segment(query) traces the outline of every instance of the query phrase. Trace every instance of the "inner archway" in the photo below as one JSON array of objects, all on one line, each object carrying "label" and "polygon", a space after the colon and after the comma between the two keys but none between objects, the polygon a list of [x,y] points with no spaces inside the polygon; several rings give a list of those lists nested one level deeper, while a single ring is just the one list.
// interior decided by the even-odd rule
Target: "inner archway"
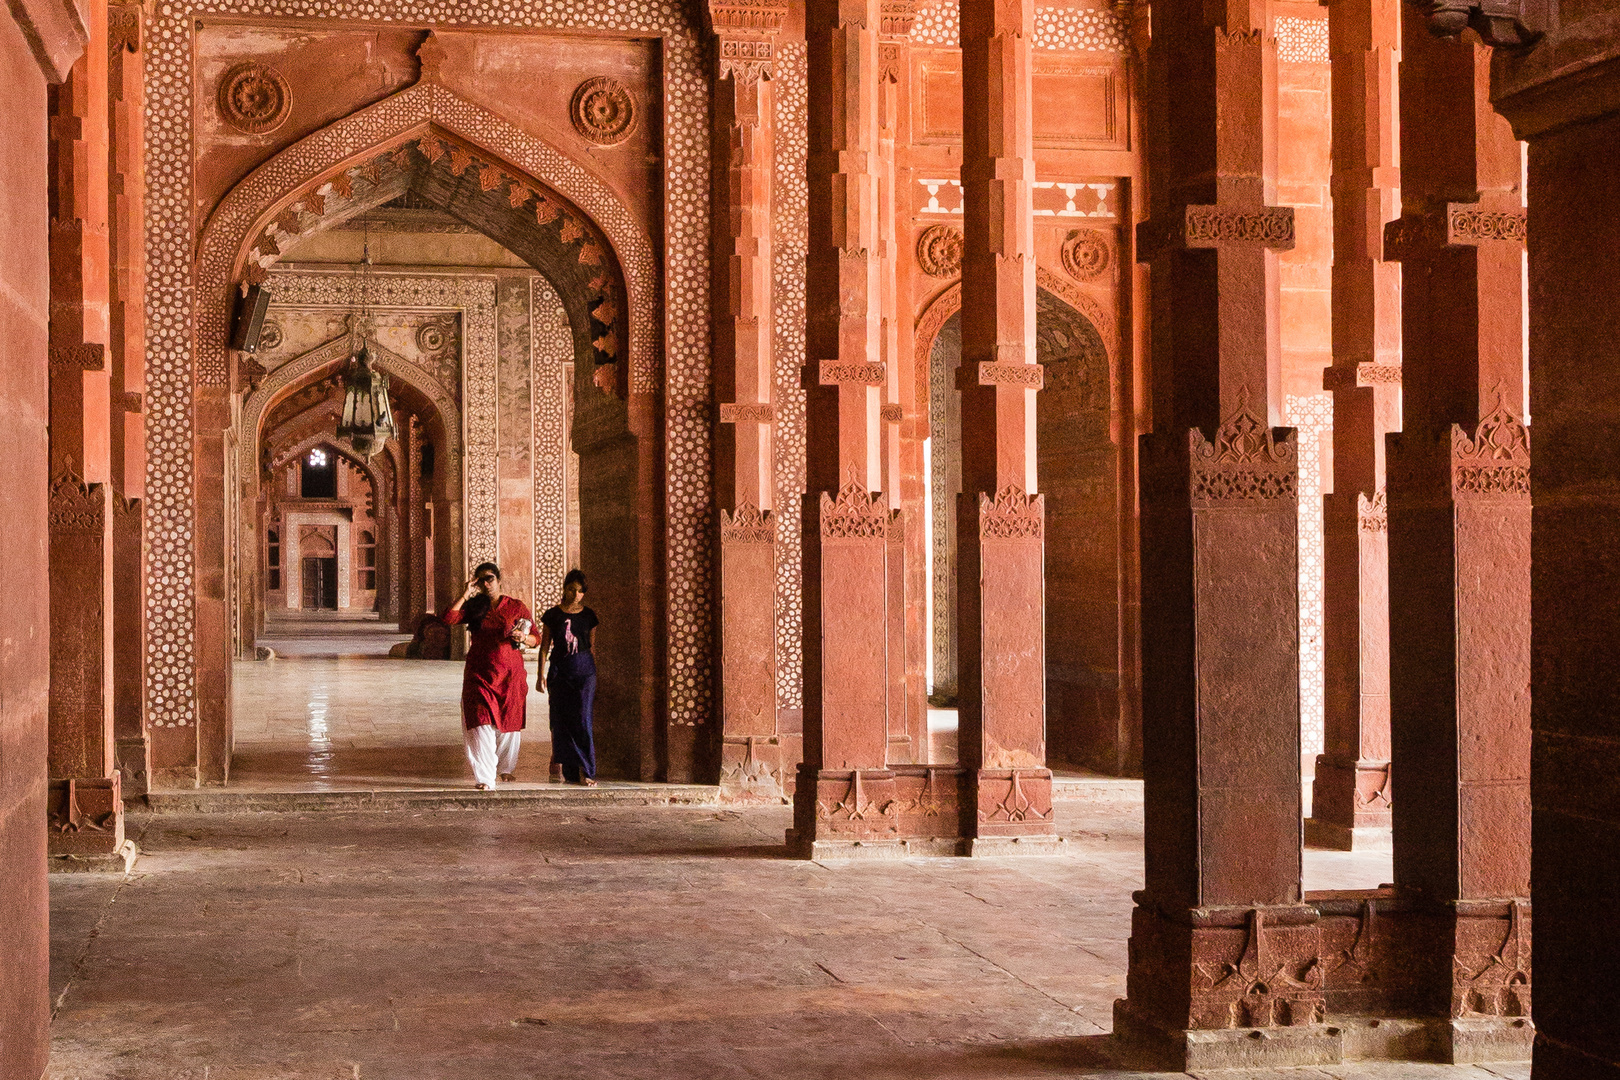
[{"label": "inner archway", "polygon": [[[1118,732],[1118,648],[1116,515],[1117,453],[1110,426],[1113,391],[1108,349],[1095,324],[1058,293],[1044,287],[1037,289],[1037,346],[1046,386],[1038,396],[1038,485],[1046,497],[1048,752],[1057,761],[1088,765],[1115,751],[1110,732]],[[961,363],[960,294],[954,287],[925,314],[917,343],[927,359],[929,427],[927,475],[929,689],[934,725],[949,731],[957,701],[957,619],[956,514],[961,485],[961,408],[956,376]],[[943,751],[951,738],[935,737]]]},{"label": "inner archway", "polygon": [[[412,635],[385,643],[418,655],[459,655],[459,637],[424,629],[424,618],[453,601],[471,564],[489,559],[503,566],[505,590],[538,612],[555,601],[563,572],[577,566],[591,577],[591,603],[601,616],[602,690],[597,700],[598,755],[602,776],[651,780],[663,770],[652,718],[661,703],[642,675],[660,655],[645,605],[658,593],[649,543],[660,534],[656,409],[631,387],[656,335],[656,318],[630,331],[630,309],[642,289],[627,279],[607,234],[573,204],[485,151],[430,124],[361,162],[292,186],[262,230],[251,228],[242,243],[242,277],[269,290],[270,345],[244,361],[246,402],[277,381],[283,369],[302,364],[297,386],[277,389],[283,396],[314,395],[294,417],[271,416],[274,404],[243,408],[244,414],[291,429],[325,419],[328,439],[335,429],[332,394],[311,390],[351,354],[347,338],[363,338],[393,380],[402,437],[376,458],[384,513],[375,530],[351,529],[351,576],[374,578],[373,613]],[[238,622],[243,655],[289,588],[289,529],[274,529],[283,596],[266,594],[271,546],[268,520],[250,532],[243,514],[236,565],[241,608],[255,615]],[[239,458],[258,466],[265,447],[246,427],[238,435]],[[436,708],[459,743],[455,697],[445,689]],[[543,751],[543,706],[531,699],[530,732]]]}]

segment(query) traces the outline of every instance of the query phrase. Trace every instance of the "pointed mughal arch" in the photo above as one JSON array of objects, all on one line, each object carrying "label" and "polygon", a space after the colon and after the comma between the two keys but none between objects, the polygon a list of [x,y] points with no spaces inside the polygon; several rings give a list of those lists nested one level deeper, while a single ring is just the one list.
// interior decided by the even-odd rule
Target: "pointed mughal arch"
[{"label": "pointed mughal arch", "polygon": [[[345,333],[277,367],[244,402],[240,430],[238,470],[243,480],[245,498],[250,501],[258,496],[260,479],[257,461],[264,418],[276,404],[298,390],[337,369],[351,354],[355,339]],[[446,437],[446,466],[447,498],[459,500],[461,487],[461,426],[458,409],[449,391],[423,370],[368,337],[367,344],[379,368],[426,396],[432,402]]]},{"label": "pointed mughal arch", "polygon": [[259,277],[281,252],[281,239],[300,235],[300,219],[364,209],[366,195],[423,159],[431,163],[448,154],[450,170],[458,177],[475,168],[480,189],[504,194],[513,208],[533,211],[537,224],[561,220],[564,242],[578,244],[580,260],[610,273],[614,262],[622,276],[629,333],[625,350],[633,393],[654,394],[660,389],[657,266],[651,242],[613,190],[593,172],[539,139],[433,81],[428,79],[298,140],[252,172],[225,196],[201,232],[196,250],[194,307],[196,378],[203,384],[224,385],[228,371],[227,334],[236,282]]}]

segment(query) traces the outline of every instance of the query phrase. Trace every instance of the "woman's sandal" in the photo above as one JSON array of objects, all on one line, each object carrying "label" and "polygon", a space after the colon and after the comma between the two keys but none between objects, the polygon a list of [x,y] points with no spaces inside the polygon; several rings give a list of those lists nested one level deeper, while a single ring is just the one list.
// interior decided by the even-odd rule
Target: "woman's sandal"
[{"label": "woman's sandal", "polygon": [[598,786],[594,778],[588,777],[583,777],[580,782],[581,787],[593,788]]},{"label": "woman's sandal", "polygon": [[515,782],[517,778],[514,773],[503,773],[498,776],[499,781],[508,782]]},{"label": "woman's sandal", "polygon": [[477,790],[492,790],[493,786],[479,782],[475,786]]}]

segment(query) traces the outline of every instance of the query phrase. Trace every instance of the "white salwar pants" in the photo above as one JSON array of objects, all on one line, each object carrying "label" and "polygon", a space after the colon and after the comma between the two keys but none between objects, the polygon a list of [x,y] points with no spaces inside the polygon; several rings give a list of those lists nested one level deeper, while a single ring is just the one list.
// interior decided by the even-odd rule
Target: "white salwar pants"
[{"label": "white salwar pants", "polygon": [[523,732],[500,732],[493,725],[484,724],[471,728],[463,728],[466,754],[476,782],[493,788],[497,782],[497,773],[508,774],[515,772]]}]

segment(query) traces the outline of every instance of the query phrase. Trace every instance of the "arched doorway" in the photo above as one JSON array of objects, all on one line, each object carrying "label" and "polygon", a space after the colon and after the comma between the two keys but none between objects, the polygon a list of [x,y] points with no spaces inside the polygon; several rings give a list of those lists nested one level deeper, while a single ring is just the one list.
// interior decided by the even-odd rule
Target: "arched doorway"
[{"label": "arched doorway", "polygon": [[[544,495],[549,509],[561,509],[566,488],[576,489],[576,523],[557,529],[556,559],[522,559],[523,599],[539,610],[553,601],[563,571],[576,564],[592,578],[591,602],[604,621],[597,641],[604,671],[597,709],[598,750],[603,776],[656,779],[667,770],[659,673],[668,636],[660,633],[664,494],[657,358],[658,322],[647,242],[619,216],[604,226],[556,188],[466,138],[425,119],[364,150],[268,193],[257,172],[241,185],[261,195],[255,212],[233,191],[204,233],[203,251],[215,252],[239,235],[235,285],[223,293],[230,304],[249,283],[270,289],[276,307],[324,305],[334,310],[355,305],[335,300],[328,272],[306,264],[331,255],[332,236],[384,208],[426,210],[458,224],[506,253],[487,309],[500,325],[510,284],[519,266],[551,300],[552,354],[568,419],[573,468]],[[502,426],[507,385],[499,370],[504,323],[490,335],[491,349],[475,349],[466,305],[445,304],[460,340],[460,385],[451,388],[458,418],[438,438],[426,423],[420,447],[389,447],[398,493],[397,543],[378,543],[390,561],[405,555],[397,574],[385,574],[400,619],[447,604],[472,562],[505,560],[517,546],[508,506],[514,463],[489,432]],[[247,576],[268,575],[269,527],[250,529],[261,558],[242,558],[249,522],[238,506],[235,636],[243,652],[258,626]],[[239,363],[239,388],[276,377],[285,358],[266,352]],[[260,470],[252,431],[238,427],[236,463],[244,479]],[[432,473],[444,504],[411,498],[408,483]],[[378,307],[434,307],[419,295],[370,298]],[[411,557],[422,535],[431,535],[429,575]],[[379,265],[373,283],[402,290],[401,277]],[[460,462],[446,460],[452,429],[461,435]],[[527,527],[533,548],[540,547],[536,513],[530,510]],[[443,96],[443,89],[417,87],[398,96]],[[278,556],[287,559],[287,531],[277,530]],[[528,501],[536,506],[542,497],[536,484]],[[564,559],[565,537],[578,537]]]},{"label": "arched doorway", "polygon": [[[1045,275],[1037,294],[1037,357],[1044,370],[1045,388],[1038,396],[1037,481],[1046,499],[1048,754],[1055,761],[1087,765],[1114,752],[1109,732],[1117,729],[1120,658],[1118,540],[1118,451],[1111,428],[1114,388],[1108,348],[1095,322],[1058,291],[1061,286]],[[929,418],[927,498],[930,703],[937,709],[955,708],[957,688],[956,496],[961,492],[961,416],[956,374],[961,362],[960,290],[956,285],[936,299],[918,323],[917,347],[926,360]]]}]

